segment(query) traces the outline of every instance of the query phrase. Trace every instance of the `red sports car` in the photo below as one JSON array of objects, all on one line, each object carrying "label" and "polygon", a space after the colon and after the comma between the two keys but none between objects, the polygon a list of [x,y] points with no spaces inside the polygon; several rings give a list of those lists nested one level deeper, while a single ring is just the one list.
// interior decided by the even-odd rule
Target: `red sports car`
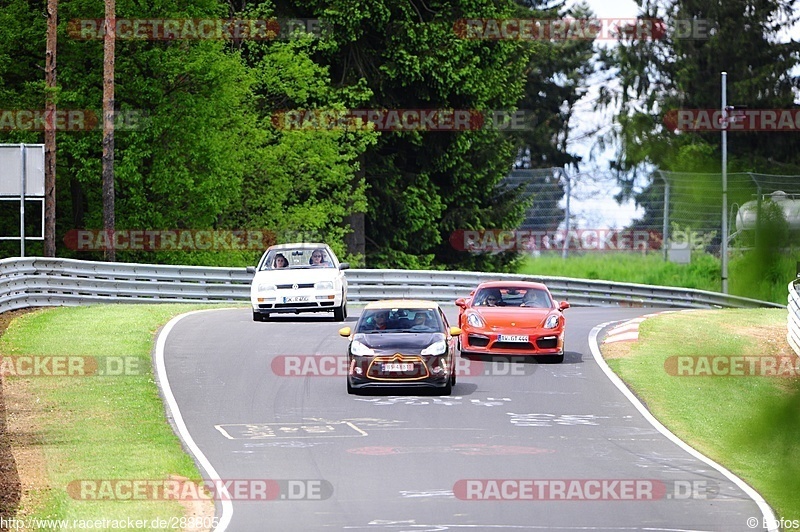
[{"label": "red sports car", "polygon": [[480,284],[469,297],[456,300],[456,305],[460,307],[458,324],[462,331],[459,340],[462,354],[530,355],[541,356],[546,360],[558,363],[563,362],[565,321],[563,311],[571,306],[565,301],[556,303],[546,286],[540,283],[517,281],[493,281]]}]

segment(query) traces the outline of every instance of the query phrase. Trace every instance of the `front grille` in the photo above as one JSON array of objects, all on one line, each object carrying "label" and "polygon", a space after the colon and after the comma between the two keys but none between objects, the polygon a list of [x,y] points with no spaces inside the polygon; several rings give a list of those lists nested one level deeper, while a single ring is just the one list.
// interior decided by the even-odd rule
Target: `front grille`
[{"label": "front grille", "polygon": [[541,349],[552,349],[558,347],[558,341],[557,337],[551,337],[553,338],[547,337],[549,338],[541,338],[537,340],[536,345]]},{"label": "front grille", "polygon": [[[294,284],[279,284],[275,286],[278,288],[276,289],[293,289]],[[297,285],[298,289],[303,288],[312,288],[314,287],[314,283],[304,283],[300,284],[298,283]]]},{"label": "front grille", "polygon": [[468,335],[468,342],[469,346],[480,347],[485,347],[489,344],[489,339],[487,338],[472,335]]},{"label": "front grille", "polygon": [[329,307],[334,305],[334,302],[332,301],[324,301],[319,304],[324,307]]},{"label": "front grille", "polygon": [[521,350],[532,350],[532,345],[527,342],[495,342],[492,347],[495,349],[512,350],[516,349]]},{"label": "front grille", "polygon": [[[423,361],[418,357],[376,357],[370,364],[367,373],[368,377],[375,380],[391,381],[418,380],[428,378],[429,374],[427,367]],[[384,370],[384,363],[399,363],[412,364],[411,368],[404,371]]]}]

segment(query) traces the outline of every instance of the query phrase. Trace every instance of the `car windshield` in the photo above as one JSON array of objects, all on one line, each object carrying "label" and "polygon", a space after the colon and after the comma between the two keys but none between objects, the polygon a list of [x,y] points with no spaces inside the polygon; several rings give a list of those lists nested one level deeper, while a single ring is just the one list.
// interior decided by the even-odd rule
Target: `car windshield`
[{"label": "car windshield", "polygon": [[509,306],[525,308],[553,308],[552,299],[545,290],[522,287],[503,287],[499,288],[484,288],[480,290],[475,294],[474,301],[475,306],[486,307],[505,307]]},{"label": "car windshield", "polygon": [[404,308],[400,309],[368,309],[363,312],[356,329],[356,333],[391,333],[442,332],[444,327],[435,309],[425,309]]},{"label": "car windshield", "polygon": [[270,251],[261,266],[261,270],[286,269],[327,268],[334,268],[334,262],[329,251],[324,248],[310,248],[300,248],[278,249]]}]

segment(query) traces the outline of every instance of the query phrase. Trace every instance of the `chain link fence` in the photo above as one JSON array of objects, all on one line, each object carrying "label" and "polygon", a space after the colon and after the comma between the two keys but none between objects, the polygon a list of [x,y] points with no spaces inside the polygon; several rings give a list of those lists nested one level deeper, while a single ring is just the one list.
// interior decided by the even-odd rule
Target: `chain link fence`
[{"label": "chain link fence", "polygon": [[[721,173],[704,174],[657,171],[661,183],[654,182],[651,197],[653,201],[661,201],[661,220],[666,252],[673,249],[703,250],[718,255],[722,239],[722,218],[723,186]],[[766,205],[773,204],[781,208],[785,219],[791,229],[800,229],[800,175],[772,175],[747,172],[747,173],[727,173],[727,204],[726,217],[729,247],[745,250],[755,243],[758,225]]]},{"label": "chain link fence", "polygon": [[[514,169],[503,182],[504,187],[523,187],[522,198],[529,202],[524,220],[517,230],[527,234],[525,252],[560,252],[563,256],[591,251],[628,251],[661,253],[664,258],[680,262],[689,262],[691,251],[701,251],[719,256],[722,238],[722,220],[723,186],[721,173],[687,173],[656,170],[647,184],[636,190],[635,200],[621,205],[615,200],[616,182],[612,176],[604,172],[571,174],[562,168]],[[741,172],[727,174],[727,207],[726,211],[729,248],[746,250],[755,243],[756,229],[764,208],[771,203],[781,207],[790,231],[800,231],[800,175],[775,175]]]}]

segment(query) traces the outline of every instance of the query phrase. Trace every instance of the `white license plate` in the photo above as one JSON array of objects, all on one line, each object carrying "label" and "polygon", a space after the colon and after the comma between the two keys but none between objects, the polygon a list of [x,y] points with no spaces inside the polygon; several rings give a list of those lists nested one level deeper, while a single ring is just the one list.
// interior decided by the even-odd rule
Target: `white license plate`
[{"label": "white license plate", "polygon": [[383,372],[410,372],[414,370],[414,363],[383,363]]},{"label": "white license plate", "polygon": [[525,335],[504,335],[500,334],[498,340],[498,341],[503,342],[529,342],[529,336]]},{"label": "white license plate", "polygon": [[306,302],[309,301],[309,296],[295,296],[293,297],[284,297],[283,299],[284,303]]}]

